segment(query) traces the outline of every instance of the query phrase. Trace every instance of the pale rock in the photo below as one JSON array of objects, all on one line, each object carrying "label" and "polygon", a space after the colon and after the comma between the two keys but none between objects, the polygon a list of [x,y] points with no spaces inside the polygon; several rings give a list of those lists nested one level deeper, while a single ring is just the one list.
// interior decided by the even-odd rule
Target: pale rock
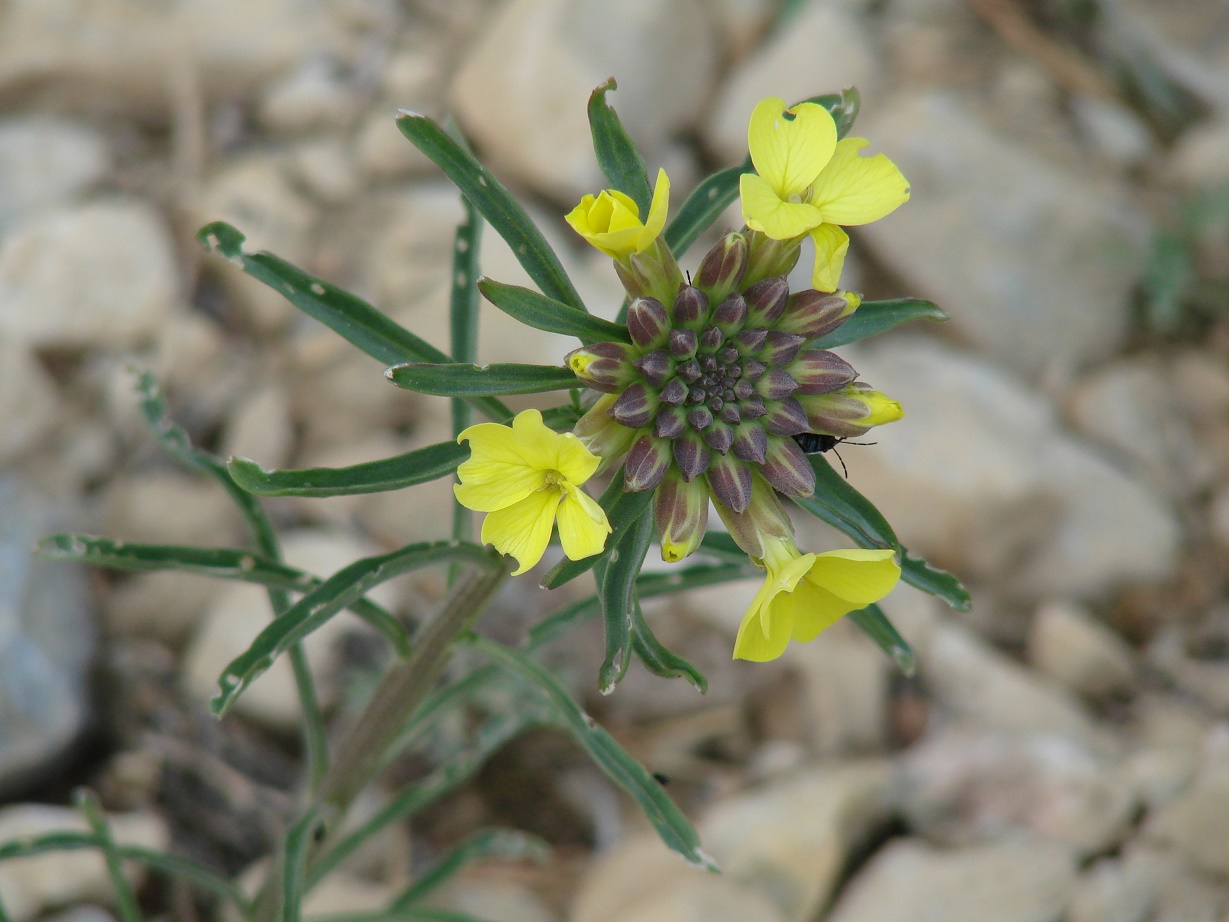
[{"label": "pale rock", "polygon": [[392,105],[381,105],[374,108],[363,116],[355,132],[354,155],[357,165],[367,177],[377,180],[399,179],[429,174],[437,169],[429,158],[402,134],[396,124],[399,109]]},{"label": "pale rock", "polygon": [[1199,760],[1192,751],[1174,746],[1146,745],[1129,754],[1121,765],[1120,776],[1125,784],[1131,788],[1134,798],[1151,813],[1170,802],[1187,788],[1195,775]]},{"label": "pale rock", "polygon": [[663,142],[696,126],[701,118],[718,65],[715,35],[703,4],[692,0],[662,4],[647,0],[611,4],[595,0],[513,0],[502,7],[484,35],[469,49],[453,82],[449,98],[461,124],[488,158],[496,174],[515,177],[568,204],[604,185],[593,154],[585,107],[592,90],[614,75],[620,88],[608,98],[640,149],[653,174]]},{"label": "pale rock", "polygon": [[[218,677],[232,660],[243,652],[267,625],[270,618],[269,600],[263,587],[235,583],[220,590],[204,613],[184,655],[181,678],[191,693],[203,702],[218,694]],[[280,732],[293,732],[301,720],[295,682],[289,660],[283,655],[236,700],[235,710]],[[287,563],[323,579],[360,558],[379,553],[379,549],[342,532],[303,530],[282,535],[282,552]],[[359,625],[349,613],[339,613],[305,638],[302,645],[316,682],[321,703],[327,708],[338,698],[336,646],[344,634]],[[385,583],[367,594],[370,599],[388,606],[396,601],[396,591]]]},{"label": "pale rock", "polygon": [[0,119],[0,229],[6,229],[34,211],[67,203],[98,182],[109,168],[110,155],[104,139],[87,124],[63,118],[40,115],[21,115]]},{"label": "pale rock", "polygon": [[0,796],[12,796],[12,792],[38,778],[72,745],[86,724],[90,699],[89,674],[96,644],[96,632],[84,568],[69,563],[40,559],[30,552],[37,539],[61,529],[69,510],[58,508],[26,481],[10,473],[0,477],[0,630]]},{"label": "pale rock", "polygon": [[386,885],[353,875],[343,870],[331,872],[307,893],[302,906],[303,913],[316,915],[331,914],[378,913],[398,896],[397,892]]},{"label": "pale rock", "polygon": [[612,922],[632,918],[640,922],[785,922],[787,918],[768,900],[726,875],[712,875],[670,859],[657,835],[645,834],[631,839],[598,858],[582,882],[571,910],[570,922]]},{"label": "pale rock", "polygon": [[1155,883],[1145,876],[1129,874],[1122,861],[1115,859],[1102,859],[1084,872],[1078,881],[1066,918],[1066,922],[1148,922],[1157,898]]},{"label": "pale rock", "polygon": [[36,445],[57,426],[61,408],[54,381],[32,355],[29,346],[0,332],[0,417],[4,422],[0,429],[0,462],[9,462]]},{"label": "pale rock", "polygon": [[895,769],[886,759],[812,765],[792,775],[775,778],[762,787],[715,804],[697,825],[705,850],[711,854],[729,880],[771,901],[786,922],[802,922],[813,918],[830,901],[851,856],[887,825],[895,809]]},{"label": "pale rock", "polygon": [[[173,399],[175,413],[217,419],[235,399],[236,395],[247,391],[253,372],[262,362],[262,357],[236,349],[217,322],[195,311],[183,313],[161,333],[148,356],[141,359],[140,366],[149,370]],[[124,412],[134,418],[138,413],[133,389],[136,380],[124,364],[116,363],[108,367],[104,383],[110,389],[109,398],[114,401],[113,413]]]},{"label": "pale rock", "polygon": [[1034,667],[1068,691],[1095,700],[1131,692],[1136,679],[1135,654],[1121,637],[1096,619],[1084,607],[1068,602],[1050,602],[1042,605],[1035,614],[1028,640],[1028,658]]},{"label": "pale rock", "polygon": [[1161,357],[1144,355],[1125,358],[1103,367],[1073,387],[1070,409],[1074,422],[1085,434],[1110,446],[1137,465],[1156,488],[1170,495],[1185,496],[1207,487],[1216,470],[1216,462],[1200,443],[1186,390],[1175,386],[1176,372],[1174,364]]},{"label": "pale rock", "polygon": [[932,733],[905,755],[902,778],[902,809],[912,831],[947,846],[964,846],[1006,838],[1043,840],[1070,846],[1082,856],[1096,855],[1116,846],[1127,834],[1136,804],[1130,786],[1117,776],[1113,765],[1071,738],[1057,735],[989,732],[955,728]]},{"label": "pale rock", "polygon": [[384,64],[380,76],[383,91],[387,98],[399,101],[401,107],[411,106],[414,100],[437,99],[441,94],[442,75],[446,72],[447,63],[437,49],[424,44],[402,48],[392,53]]},{"label": "pale rock", "polygon": [[114,199],[44,213],[19,225],[0,244],[0,334],[37,347],[126,349],[152,339],[169,318],[178,297],[178,275],[172,241],[160,215],[148,204],[139,200]]},{"label": "pale rock", "polygon": [[343,141],[334,137],[322,137],[303,142],[295,148],[290,167],[294,174],[319,201],[331,205],[339,205],[353,200],[361,191],[361,178],[352,153]]},{"label": "pale rock", "polygon": [[115,922],[114,916],[109,912],[101,907],[89,905],[83,905],[42,917],[41,922]]},{"label": "pale rock", "polygon": [[766,32],[771,28],[774,17],[779,14],[779,9],[767,0],[715,0],[710,7],[715,15],[721,38],[721,45],[728,60],[739,63],[760,44]]},{"label": "pale rock", "polygon": [[1223,913],[1229,905],[1229,887],[1191,869],[1186,857],[1178,852],[1136,839],[1125,848],[1122,866],[1125,886],[1145,893],[1151,891],[1155,896],[1149,922],[1223,922]]},{"label": "pale rock", "polygon": [[1197,756],[1202,752],[1212,722],[1204,708],[1186,698],[1144,689],[1132,703],[1133,716],[1132,725],[1134,741],[1138,746],[1171,749]]},{"label": "pale rock", "polygon": [[1225,156],[1229,148],[1229,116],[1198,123],[1184,131],[1176,140],[1166,165],[1168,173],[1187,193],[1197,194],[1229,182],[1229,159]]},{"label": "pale rock", "polygon": [[[192,208],[192,217],[199,226],[219,220],[233,224],[246,238],[244,251],[266,250],[299,267],[310,271],[311,235],[317,216],[315,208],[293,185],[285,158],[279,154],[257,154],[228,161],[206,184]],[[247,275],[237,266],[224,265],[215,257],[215,268],[230,294],[250,321],[263,329],[276,329],[298,314],[280,292]]]},{"label": "pale rock", "polygon": [[154,638],[175,648],[180,648],[194,629],[204,611],[225,585],[219,580],[201,575],[169,572],[134,574],[113,586],[103,600],[103,620],[108,636],[134,636]]},{"label": "pale rock", "polygon": [[790,105],[815,95],[839,92],[850,85],[859,89],[865,104],[875,101],[882,80],[881,54],[863,14],[844,3],[809,3],[787,26],[778,30],[734,71],[714,105],[715,117],[707,124],[707,139],[725,163],[740,163],[747,153],[747,126],[752,110],[761,99],[780,96]]},{"label": "pale rock", "polygon": [[[467,918],[477,918],[492,922],[560,922],[559,917],[530,889],[514,880],[485,879],[482,874],[463,872],[424,900],[424,906],[437,907],[462,914]],[[637,919],[648,917],[637,915]]]},{"label": "pale rock", "polygon": [[[47,909],[81,901],[110,902],[114,896],[103,855],[93,850],[49,852],[0,864],[0,902],[14,922],[26,922]],[[0,842],[64,831],[89,832],[89,827],[79,811],[64,807],[35,804],[15,804],[0,809]],[[152,813],[130,813],[109,816],[108,821],[113,838],[121,844],[157,850],[167,848],[169,835],[164,823]],[[138,883],[142,878],[139,863],[126,863],[125,872],[131,883]]]},{"label": "pale rock", "polygon": [[142,470],[115,477],[107,487],[104,504],[103,530],[107,535],[130,542],[195,545],[202,546],[235,546],[241,544],[245,531],[241,514],[227,498],[221,486],[212,480],[184,473],[176,469],[164,468]]},{"label": "pale rock", "polygon": [[263,125],[273,133],[297,134],[314,129],[336,130],[341,127],[353,102],[351,94],[340,78],[336,63],[314,56],[302,62],[296,67],[265,86],[258,104],[258,115]]},{"label": "pale rock", "polygon": [[1178,688],[1200,701],[1219,718],[1229,717],[1229,664],[1221,660],[1203,660],[1184,657],[1173,665],[1170,673]]},{"label": "pale rock", "polygon": [[1002,843],[941,851],[912,839],[897,839],[876,854],[852,881],[828,917],[829,922],[933,922],[987,922],[1059,922],[1075,888],[1076,866],[1069,849],[1053,844]]},{"label": "pale rock", "polygon": [[1147,124],[1131,109],[1123,103],[1082,93],[1074,93],[1069,96],[1072,114],[1078,127],[1095,148],[1109,161],[1123,167],[1134,167],[1143,163],[1155,153],[1156,147]]},{"label": "pale rock", "polygon": [[1193,784],[1150,818],[1145,830],[1149,838],[1173,846],[1189,864],[1203,872],[1221,878],[1229,878],[1229,850],[1224,846],[1229,840],[1229,759],[1223,754],[1210,753]]},{"label": "pale rock", "polygon": [[866,107],[857,128],[899,166],[911,184],[911,200],[889,217],[858,229],[877,254],[908,281],[912,293],[933,299],[952,315],[953,328],[1019,371],[1033,376],[1051,368],[1061,370],[1112,353],[1122,342],[1128,327],[1130,300],[1151,239],[1147,218],[1138,204],[1106,177],[1073,175],[983,123],[960,98],[942,90],[903,93],[886,106]]},{"label": "pale rock", "polygon": [[1229,484],[1219,488],[1213,495],[1209,510],[1209,518],[1213,536],[1223,545],[1229,546]]},{"label": "pale rock", "polygon": [[903,420],[875,431],[876,448],[861,451],[849,481],[877,504],[906,545],[969,580],[981,576],[1007,589],[1023,601],[1066,596],[1077,600],[1097,596],[1124,580],[1163,580],[1175,572],[1181,532],[1175,514],[1158,496],[1061,430],[1051,405],[989,363],[920,336],[896,335],[872,346],[842,351],[869,383],[889,394],[908,396]]},{"label": "pale rock", "polygon": [[291,399],[284,386],[276,380],[268,380],[247,393],[246,398],[233,408],[225,426],[221,454],[223,458],[236,456],[254,459],[269,469],[286,467],[294,444],[294,422],[291,406]]}]

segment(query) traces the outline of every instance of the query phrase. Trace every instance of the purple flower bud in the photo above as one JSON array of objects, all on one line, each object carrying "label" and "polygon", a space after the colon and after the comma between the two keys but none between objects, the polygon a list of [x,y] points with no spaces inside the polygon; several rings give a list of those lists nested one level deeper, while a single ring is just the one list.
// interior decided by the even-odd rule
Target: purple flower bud
[{"label": "purple flower bud", "polygon": [[598,342],[577,349],[566,355],[566,360],[573,373],[593,389],[610,393],[616,392],[635,379],[635,370],[631,362],[632,348],[627,344],[611,342]]},{"label": "purple flower bud", "polygon": [[779,368],[771,368],[766,373],[757,383],[758,393],[767,400],[781,400],[793,394],[798,388],[798,382],[784,370]]},{"label": "purple flower bud", "polygon": [[725,337],[721,330],[712,325],[708,325],[702,331],[699,338],[699,346],[707,352],[714,352],[723,344]]},{"label": "purple flower bud", "polygon": [[635,358],[632,363],[634,367],[638,368],[649,385],[653,387],[659,387],[669,379],[674,371],[674,362],[666,351],[662,349],[658,349]]},{"label": "purple flower bud", "polygon": [[734,292],[724,299],[715,310],[712,317],[712,322],[728,336],[732,335],[741,329],[745,323],[748,311],[746,303],[740,293]]},{"label": "purple flower bud", "polygon": [[693,430],[700,432],[712,425],[714,420],[713,415],[707,407],[702,405],[695,407],[687,412],[687,421]]},{"label": "purple flower bud", "polygon": [[709,502],[709,492],[702,480],[690,484],[685,481],[676,467],[672,467],[654,494],[654,518],[660,541],[663,560],[672,563],[677,562],[693,552],[699,545],[706,528]]},{"label": "purple flower bud", "polygon": [[765,460],[768,443],[767,435],[759,422],[745,423],[737,427],[731,449],[735,457],[743,461],[753,463],[761,463]]},{"label": "purple flower bud", "polygon": [[788,369],[799,385],[798,393],[808,395],[823,394],[838,390],[853,382],[857,375],[856,369],[830,351],[810,349],[801,351]]},{"label": "purple flower bud", "polygon": [[798,401],[792,397],[783,401],[775,402],[770,406],[769,411],[759,422],[770,435],[789,437],[809,430],[810,426],[807,415]]},{"label": "purple flower bud", "polygon": [[626,490],[633,492],[640,492],[654,489],[661,483],[670,465],[670,442],[646,434],[639,437],[632,446],[625,461],[624,476]]},{"label": "purple flower bud", "polygon": [[743,363],[743,380],[750,382],[756,381],[764,374],[767,369],[765,363],[750,358]]},{"label": "purple flower bud", "polygon": [[726,454],[730,449],[733,439],[733,431],[730,426],[720,422],[716,422],[711,426],[703,431],[702,435],[705,443],[715,451],[722,455]]},{"label": "purple flower bud", "polygon": [[834,294],[808,289],[792,294],[789,298],[786,312],[777,323],[777,328],[782,330],[800,335],[810,340],[823,336],[839,327],[852,313],[858,302],[839,294]]},{"label": "purple flower bud", "polygon": [[683,275],[669,247],[659,238],[645,251],[629,256],[626,261],[614,260],[615,270],[630,298],[652,297],[664,305],[672,301],[684,281]]},{"label": "purple flower bud", "polygon": [[693,330],[685,329],[674,329],[668,333],[669,352],[678,359],[687,359],[695,355],[698,342],[697,334]]},{"label": "purple flower bud", "polygon": [[620,424],[633,429],[646,427],[655,414],[658,406],[658,397],[643,384],[635,383],[625,389],[608,411],[610,417]]},{"label": "purple flower bud", "polygon": [[697,330],[703,326],[708,314],[708,296],[694,286],[684,285],[679,290],[672,304],[672,320],[675,328],[688,328]]},{"label": "purple flower bud", "polygon": [[679,378],[675,377],[668,382],[661,390],[659,395],[662,402],[674,406],[680,406],[684,403],[688,396],[689,390],[685,383]]},{"label": "purple flower bud", "polygon": [[773,488],[787,496],[808,496],[814,493],[816,483],[814,470],[806,456],[792,439],[770,439],[766,459],[760,466],[759,471]]},{"label": "purple flower bud", "polygon": [[714,460],[706,476],[710,489],[716,499],[734,512],[741,513],[746,509],[752,493],[752,479],[750,470],[734,457],[724,456]]},{"label": "purple flower bud", "polygon": [[805,338],[795,334],[772,330],[767,333],[765,346],[757,356],[771,366],[782,367],[792,362],[805,342]]},{"label": "purple flower bud", "polygon": [[764,328],[744,329],[732,338],[742,354],[756,354],[763,348],[767,338],[767,332]]},{"label": "purple flower bud", "polygon": [[699,436],[693,433],[689,433],[673,440],[673,455],[684,480],[690,482],[706,472],[712,460],[712,453],[704,444]]},{"label": "purple flower bud", "polygon": [[687,427],[687,420],[685,411],[678,407],[666,405],[660,408],[654,422],[654,434],[661,438],[671,439],[683,434]]},{"label": "purple flower bud", "polygon": [[801,238],[780,241],[774,240],[759,232],[752,232],[748,235],[748,263],[742,282],[744,288],[769,277],[788,275],[798,261],[800,254]]},{"label": "purple flower bud", "polygon": [[749,379],[740,379],[735,385],[733,389],[734,395],[738,400],[745,400],[755,394],[755,386]]},{"label": "purple flower bud", "polygon": [[767,412],[763,399],[757,395],[753,395],[740,403],[740,411],[744,420],[756,420],[764,416]]},{"label": "purple flower bud", "polygon": [[746,268],[748,252],[747,242],[744,236],[738,233],[729,233],[710,249],[701,262],[695,277],[696,286],[708,292],[711,300],[719,302],[739,286]]},{"label": "purple flower bud", "polygon": [[722,408],[718,415],[721,420],[732,425],[736,425],[741,422],[741,413],[738,404],[731,402],[727,402]]},{"label": "purple flower bud", "polygon": [[635,298],[629,305],[627,315],[628,330],[634,344],[643,349],[656,349],[664,345],[669,329],[669,318],[663,305],[654,298]]},{"label": "purple flower bud", "polygon": [[748,324],[754,326],[773,326],[775,322],[785,311],[789,292],[787,280],[784,276],[775,276],[759,282],[744,290],[744,295],[748,308]]},{"label": "purple flower bud", "polygon": [[741,355],[740,351],[736,346],[730,345],[726,345],[717,353],[717,358],[728,366],[727,376],[731,376],[731,373],[738,372],[732,376],[736,377],[741,374],[741,367],[737,363]]}]

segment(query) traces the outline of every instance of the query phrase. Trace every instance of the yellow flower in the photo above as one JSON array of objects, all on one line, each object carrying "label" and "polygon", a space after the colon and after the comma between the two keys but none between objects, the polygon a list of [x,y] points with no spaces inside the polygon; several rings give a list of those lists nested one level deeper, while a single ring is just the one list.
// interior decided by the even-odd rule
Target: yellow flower
[{"label": "yellow flower", "polygon": [[628,195],[616,190],[604,190],[596,196],[587,194],[565,219],[571,227],[595,248],[617,260],[624,260],[647,249],[656,239],[664,228],[668,206],[670,183],[665,171],[659,170],[648,217],[642,223],[637,204]]},{"label": "yellow flower", "polygon": [[835,121],[824,107],[806,102],[787,110],[794,118],[786,118],[784,100],[770,97],[757,104],[749,122],[748,145],[756,172],[741,175],[740,194],[746,226],[779,241],[810,234],[817,248],[812,284],[818,290],[835,291],[849,242],[841,227],[870,223],[890,213],[910,198],[908,183],[894,164],[883,154],[862,158],[857,153],[870,142],[863,138],[838,139]]},{"label": "yellow flower", "polygon": [[489,423],[476,424],[461,432],[457,441],[469,441],[472,456],[457,469],[460,483],[453,487],[458,501],[469,509],[488,513],[481,529],[482,542],[491,544],[500,552],[515,557],[519,566],[514,575],[523,573],[541,560],[557,519],[563,552],[570,559],[581,559],[601,552],[611,528],[602,508],[579,488],[596,470],[601,460],[586,448],[573,433],[556,433],[544,424],[540,411],[531,408],[516,415],[511,426]]},{"label": "yellow flower", "polygon": [[877,601],[889,593],[898,581],[900,569],[891,550],[842,549],[816,554],[801,554],[792,539],[766,536],[763,540],[767,576],[742,622],[734,646],[733,658],[762,662],[777,658],[783,653],[791,639],[803,642],[811,640],[846,614]]}]

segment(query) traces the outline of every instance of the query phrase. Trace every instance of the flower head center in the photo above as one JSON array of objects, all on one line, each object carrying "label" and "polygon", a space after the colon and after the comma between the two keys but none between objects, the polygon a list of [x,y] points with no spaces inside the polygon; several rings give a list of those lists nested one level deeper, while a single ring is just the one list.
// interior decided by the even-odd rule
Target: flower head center
[{"label": "flower head center", "polygon": [[538,491],[555,490],[562,490],[561,486],[566,479],[562,473],[557,470],[552,469],[548,469],[543,472],[543,482]]}]

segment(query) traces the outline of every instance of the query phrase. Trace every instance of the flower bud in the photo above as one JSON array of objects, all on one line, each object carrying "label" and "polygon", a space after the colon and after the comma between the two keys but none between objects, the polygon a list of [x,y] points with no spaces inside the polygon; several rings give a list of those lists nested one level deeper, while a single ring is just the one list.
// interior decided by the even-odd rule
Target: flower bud
[{"label": "flower bud", "polygon": [[709,307],[709,299],[701,290],[692,285],[685,285],[679,288],[672,304],[672,318],[675,329],[685,328],[698,331],[704,324],[707,318]]},{"label": "flower bud", "polygon": [[773,330],[766,333],[766,340],[757,357],[771,366],[782,367],[792,362],[805,342],[804,337],[795,334]]},{"label": "flower bud", "polygon": [[633,360],[633,366],[640,370],[648,384],[653,387],[660,387],[674,374],[675,364],[668,353],[662,349],[658,349],[640,356]]},{"label": "flower bud", "polygon": [[670,303],[684,281],[683,275],[671,251],[664,241],[657,239],[644,251],[615,262],[615,270],[630,298],[651,297],[665,305]]},{"label": "flower bud", "polygon": [[809,349],[799,353],[796,360],[788,367],[789,374],[799,383],[798,394],[823,394],[838,390],[853,382],[857,374],[854,368],[834,353],[823,350]]},{"label": "flower bud", "polygon": [[706,444],[715,451],[722,455],[727,454],[733,441],[733,429],[729,424],[715,420],[714,423],[703,431],[702,435]]},{"label": "flower bud", "polygon": [[672,466],[657,489],[654,499],[654,518],[660,541],[662,559],[669,563],[676,563],[691,554],[700,544],[707,525],[709,499],[708,492],[702,480],[686,482],[676,467]]},{"label": "flower bud", "polygon": [[758,393],[766,400],[781,400],[795,393],[798,388],[798,382],[782,368],[771,368],[759,380],[756,385]]},{"label": "flower bud", "polygon": [[588,449],[602,460],[598,470],[600,472],[608,468],[612,460],[622,455],[631,445],[635,436],[635,431],[619,424],[610,417],[608,411],[617,398],[615,394],[603,394],[588,411],[581,416],[573,428],[573,432]]},{"label": "flower bud", "polygon": [[787,275],[799,261],[802,237],[789,240],[774,240],[757,231],[747,233],[748,251],[747,265],[741,284],[745,288],[770,277]]},{"label": "flower bud", "polygon": [[862,383],[856,382],[834,392],[823,394],[801,396],[799,401],[807,415],[811,430],[843,438],[856,438],[863,435],[872,427],[896,421],[903,416],[903,409],[898,402]]},{"label": "flower bud", "polygon": [[612,393],[617,392],[636,378],[636,370],[632,364],[632,348],[626,344],[611,342],[601,342],[583,346],[568,354],[565,361],[577,377],[596,390]]},{"label": "flower bud", "polygon": [[627,327],[633,343],[643,350],[650,350],[659,348],[665,344],[669,328],[669,317],[661,302],[653,298],[640,297],[632,300],[628,306],[627,317]]},{"label": "flower bud", "polygon": [[765,460],[768,443],[767,435],[762,426],[757,422],[747,422],[737,426],[731,449],[735,457],[746,462],[759,464]]},{"label": "flower bud", "polygon": [[627,387],[611,406],[608,412],[611,418],[617,422],[632,429],[639,429],[648,425],[656,413],[659,403],[659,397],[643,384],[636,383]]},{"label": "flower bud", "polygon": [[745,301],[740,293],[734,292],[719,303],[711,318],[713,323],[728,337],[733,335],[743,328],[747,318],[748,310]]},{"label": "flower bud", "polygon": [[715,458],[706,475],[710,489],[716,499],[734,512],[739,513],[744,512],[751,498],[752,477],[750,469],[742,462],[732,456],[720,456]]},{"label": "flower bud", "polygon": [[663,439],[673,439],[687,430],[687,413],[679,407],[663,405],[658,411],[654,421],[654,434]]},{"label": "flower bud", "polygon": [[711,303],[720,303],[733,291],[739,287],[746,270],[748,254],[747,240],[742,233],[728,233],[710,249],[701,262],[694,279],[694,284],[708,293]]},{"label": "flower bud", "polygon": [[827,293],[809,289],[792,294],[789,298],[786,311],[777,323],[777,328],[803,336],[807,340],[816,339],[835,330],[856,310],[861,300],[859,296],[850,292]]},{"label": "flower bud", "polygon": [[765,557],[764,542],[771,539],[792,539],[793,531],[785,510],[775,492],[760,475],[753,473],[750,498],[744,511],[738,514],[721,502],[714,505],[731,536],[748,555],[757,559]]},{"label": "flower bud", "polygon": [[783,437],[789,437],[807,431],[809,427],[809,420],[804,410],[796,399],[791,398],[777,402],[773,402],[769,407],[769,411],[759,422],[765,431],[771,435]]},{"label": "flower bud", "polygon": [[748,327],[771,327],[783,315],[788,303],[788,283],[785,276],[778,275],[763,280],[744,290],[744,298],[748,307]]},{"label": "flower bud", "polygon": [[765,462],[760,465],[760,472],[772,487],[781,493],[790,496],[808,496],[814,493],[816,482],[814,469],[806,456],[792,439],[770,439]]},{"label": "flower bud", "polygon": [[654,489],[661,483],[670,465],[670,441],[645,434],[637,438],[628,453],[624,469],[624,479],[626,490],[633,492],[641,492]]},{"label": "flower bud", "polygon": [[684,479],[688,483],[706,472],[712,460],[712,453],[697,434],[688,432],[672,441],[674,458]]}]

